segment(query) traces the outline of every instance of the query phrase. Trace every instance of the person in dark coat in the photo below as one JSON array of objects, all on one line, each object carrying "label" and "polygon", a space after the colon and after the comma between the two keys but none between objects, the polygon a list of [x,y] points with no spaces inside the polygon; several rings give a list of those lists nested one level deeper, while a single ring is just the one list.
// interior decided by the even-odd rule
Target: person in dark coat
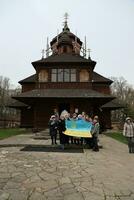
[{"label": "person in dark coat", "polygon": [[91,131],[93,140],[93,151],[97,151],[95,152],[99,151],[98,140],[98,139],[100,128],[98,116],[95,116],[93,122],[93,127]]},{"label": "person in dark coat", "polygon": [[56,139],[57,139],[57,135],[58,123],[56,119],[55,115],[52,115],[50,119],[48,124],[49,126],[49,131],[51,138],[52,142],[52,146],[54,143],[57,144]]},{"label": "person in dark coat", "polygon": [[64,132],[66,129],[65,124],[65,120],[64,116],[60,116],[59,123],[58,122],[59,136],[60,142],[62,149],[64,149],[64,145],[68,142],[67,139],[67,137],[64,133]]}]

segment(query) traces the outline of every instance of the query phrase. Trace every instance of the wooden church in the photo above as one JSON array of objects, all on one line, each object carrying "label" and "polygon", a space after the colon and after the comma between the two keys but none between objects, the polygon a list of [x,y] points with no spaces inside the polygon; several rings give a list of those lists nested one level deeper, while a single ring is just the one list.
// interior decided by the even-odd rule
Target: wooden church
[{"label": "wooden church", "polygon": [[96,62],[92,60],[89,55],[87,59],[86,53],[87,51],[81,40],[74,34],[70,30],[67,23],[67,18],[65,18],[64,27],[61,33],[56,36],[50,43],[50,47],[46,51],[46,57],[42,56],[42,59],[32,62],[32,64],[35,70],[35,74],[28,77],[23,80],[19,81],[22,87],[22,93],[17,96],[12,97],[18,101],[11,107],[21,110],[21,127],[32,128],[43,128],[47,127],[49,119],[55,108],[60,114],[64,109],[71,113],[77,112],[80,113],[84,111],[90,116],[98,115],[102,124],[106,128],[111,128],[111,116],[110,111],[115,108],[110,103],[114,98],[110,93],[110,85],[112,82],[110,79],[106,78],[94,71]]}]

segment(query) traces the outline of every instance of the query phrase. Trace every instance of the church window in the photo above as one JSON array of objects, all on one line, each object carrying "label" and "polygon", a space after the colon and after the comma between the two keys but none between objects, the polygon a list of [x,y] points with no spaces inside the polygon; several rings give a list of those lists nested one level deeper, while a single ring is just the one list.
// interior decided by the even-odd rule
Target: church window
[{"label": "church window", "polygon": [[53,82],[57,82],[57,69],[52,69],[51,80]]},{"label": "church window", "polygon": [[70,69],[64,69],[64,82],[69,82],[70,80]]},{"label": "church window", "polygon": [[56,78],[58,78],[58,82],[63,82],[63,69],[58,69],[57,73],[58,77]]},{"label": "church window", "polygon": [[51,80],[53,82],[76,82],[76,69],[52,69]]},{"label": "church window", "polygon": [[71,82],[76,82],[76,69],[71,69],[71,76],[70,79],[71,77]]}]

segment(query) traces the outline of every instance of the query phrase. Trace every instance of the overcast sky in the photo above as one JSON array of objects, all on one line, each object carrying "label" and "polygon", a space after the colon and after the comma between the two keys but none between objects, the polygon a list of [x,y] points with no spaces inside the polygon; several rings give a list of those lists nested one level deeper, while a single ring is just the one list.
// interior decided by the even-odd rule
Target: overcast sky
[{"label": "overcast sky", "polygon": [[128,82],[134,86],[134,0],[0,0],[0,75],[10,78],[12,84],[17,86],[17,82],[35,73],[35,71],[31,64],[32,61],[41,59],[41,50],[46,47],[46,38],[49,37],[49,42],[57,33],[58,28],[60,32],[62,31],[64,18],[63,17],[65,12],[68,12],[69,16],[68,24],[70,29],[75,35],[76,31],[78,36],[83,42],[85,34],[87,38],[87,45],[91,50],[91,58],[97,62],[95,69],[95,71],[106,77],[112,77],[110,76],[118,77],[123,76]]}]

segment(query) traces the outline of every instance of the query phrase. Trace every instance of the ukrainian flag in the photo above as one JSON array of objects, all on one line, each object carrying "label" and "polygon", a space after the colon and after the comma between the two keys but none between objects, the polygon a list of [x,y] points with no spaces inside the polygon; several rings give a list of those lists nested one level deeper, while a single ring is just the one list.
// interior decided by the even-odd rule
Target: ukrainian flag
[{"label": "ukrainian flag", "polygon": [[66,120],[66,131],[64,133],[65,135],[77,137],[90,138],[92,137],[91,132],[92,127],[92,123],[90,122],[88,122],[82,119],[78,120],[73,120],[74,119],[70,120]]}]

